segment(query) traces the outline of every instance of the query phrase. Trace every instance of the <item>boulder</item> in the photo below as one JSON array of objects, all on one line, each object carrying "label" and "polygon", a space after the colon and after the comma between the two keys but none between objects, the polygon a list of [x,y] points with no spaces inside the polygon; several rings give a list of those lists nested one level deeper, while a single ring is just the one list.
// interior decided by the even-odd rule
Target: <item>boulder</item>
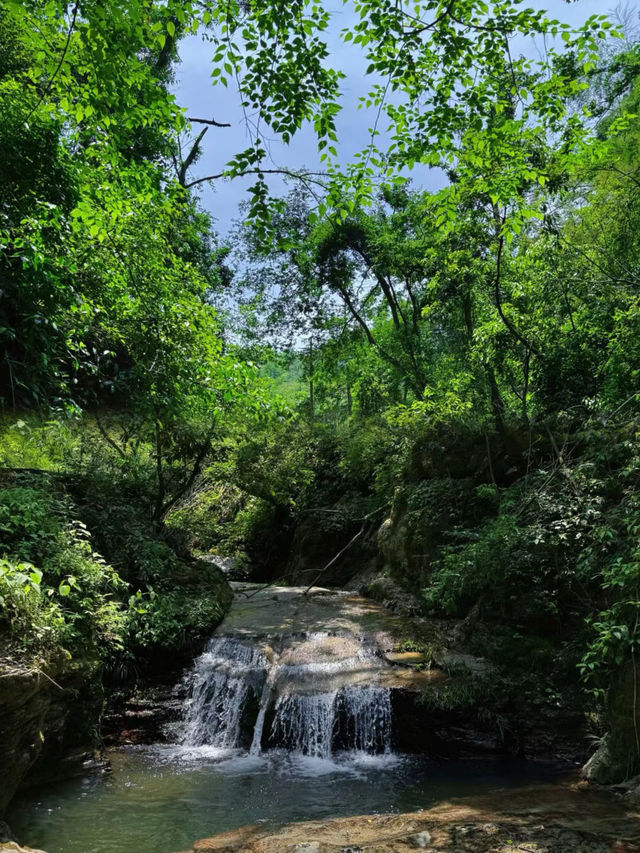
[{"label": "boulder", "polygon": [[605,785],[617,783],[623,778],[624,770],[616,764],[613,758],[609,744],[608,739],[604,738],[596,751],[587,762],[582,769],[582,776],[588,781]]},{"label": "boulder", "polygon": [[634,776],[640,769],[640,751],[638,747],[638,741],[640,737],[640,703],[635,699],[640,689],[640,664],[634,668],[631,662],[621,668],[610,689],[607,704],[607,714],[610,730],[607,736],[603,738],[597,750],[582,769],[582,776],[589,781],[607,785],[620,783]]},{"label": "boulder", "polygon": [[92,760],[96,737],[96,725],[101,713],[103,698],[98,666],[94,661],[62,662],[49,672],[5,662],[0,669],[0,816],[19,786],[50,782],[85,770],[86,762]]}]

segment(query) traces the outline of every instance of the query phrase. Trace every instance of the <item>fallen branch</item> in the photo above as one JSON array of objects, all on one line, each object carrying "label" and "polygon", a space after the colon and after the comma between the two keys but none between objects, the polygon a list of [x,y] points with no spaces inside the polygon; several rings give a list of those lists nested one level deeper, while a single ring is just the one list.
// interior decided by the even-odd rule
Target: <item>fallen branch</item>
[{"label": "fallen branch", "polygon": [[37,668],[36,671],[38,674],[43,676],[49,680],[55,687],[62,691],[64,690],[56,681],[43,670],[41,668]]},{"label": "fallen branch", "polygon": [[237,592],[241,592],[245,599],[249,599],[268,588],[275,585],[284,579],[283,577],[279,577],[272,580],[249,593],[241,591],[234,591],[234,595]]},{"label": "fallen branch", "polygon": [[389,506],[389,504],[386,504],[368,514],[363,517],[363,523],[360,529],[352,538],[322,569],[315,577],[309,586],[305,590],[303,594],[306,596],[325,572],[339,561],[349,548],[362,536],[366,529],[368,520]]}]

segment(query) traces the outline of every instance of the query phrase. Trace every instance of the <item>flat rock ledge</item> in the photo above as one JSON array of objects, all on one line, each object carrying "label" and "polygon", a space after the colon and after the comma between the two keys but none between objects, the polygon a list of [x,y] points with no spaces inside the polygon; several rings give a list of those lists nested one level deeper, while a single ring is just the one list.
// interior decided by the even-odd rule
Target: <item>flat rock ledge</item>
[{"label": "flat rock ledge", "polygon": [[589,790],[546,786],[512,792],[504,791],[487,796],[447,802],[425,811],[403,814],[361,816],[292,824],[276,830],[262,826],[249,826],[196,842],[192,853],[408,853],[421,849],[435,853],[577,853],[640,853],[640,812],[631,811],[618,799]]}]

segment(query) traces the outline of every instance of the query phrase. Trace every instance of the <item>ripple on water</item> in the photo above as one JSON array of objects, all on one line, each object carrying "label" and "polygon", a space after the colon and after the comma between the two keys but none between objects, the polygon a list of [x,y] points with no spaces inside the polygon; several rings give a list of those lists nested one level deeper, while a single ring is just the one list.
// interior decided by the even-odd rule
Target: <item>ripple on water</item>
[{"label": "ripple on water", "polygon": [[283,750],[273,750],[257,756],[236,750],[223,750],[210,747],[189,748],[159,747],[119,748],[108,753],[114,770],[109,774],[68,781],[37,795],[15,801],[7,820],[25,843],[55,853],[160,853],[191,849],[194,840],[264,820],[275,826],[294,821],[398,811],[413,811],[449,797],[487,791],[498,787],[553,779],[553,769],[529,766],[516,762],[470,762],[440,763],[404,756],[337,753],[328,759],[294,755]]}]

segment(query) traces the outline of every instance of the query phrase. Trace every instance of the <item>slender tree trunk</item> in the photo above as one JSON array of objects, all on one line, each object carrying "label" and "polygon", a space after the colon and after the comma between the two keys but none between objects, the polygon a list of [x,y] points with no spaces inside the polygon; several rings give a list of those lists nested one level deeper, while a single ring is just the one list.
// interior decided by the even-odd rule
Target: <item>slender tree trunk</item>
[{"label": "slender tree trunk", "polygon": [[531,350],[527,348],[523,364],[523,375],[524,379],[522,397],[522,416],[525,423],[529,424],[527,400],[529,386]]},{"label": "slender tree trunk", "polygon": [[156,498],[153,516],[156,527],[160,529],[162,525],[161,518],[162,520],[163,509],[166,492],[166,486],[164,478],[164,474],[162,452],[162,436],[160,423],[156,419],[155,428],[155,443],[156,465]]},{"label": "slender tree trunk", "polygon": [[311,338],[309,342],[309,360],[308,364],[309,386],[309,418],[311,429],[313,430],[315,415],[314,388],[314,361],[313,338]]},{"label": "slender tree trunk", "polygon": [[504,418],[505,409],[506,407],[496,380],[494,371],[492,367],[487,366],[486,371],[489,383],[491,407],[494,419],[496,429],[506,447],[508,443],[508,439],[506,426]]},{"label": "slender tree trunk", "polygon": [[472,308],[470,288],[466,290],[466,291],[463,297],[463,308],[466,333],[469,344],[471,344],[473,336],[473,331]]}]

